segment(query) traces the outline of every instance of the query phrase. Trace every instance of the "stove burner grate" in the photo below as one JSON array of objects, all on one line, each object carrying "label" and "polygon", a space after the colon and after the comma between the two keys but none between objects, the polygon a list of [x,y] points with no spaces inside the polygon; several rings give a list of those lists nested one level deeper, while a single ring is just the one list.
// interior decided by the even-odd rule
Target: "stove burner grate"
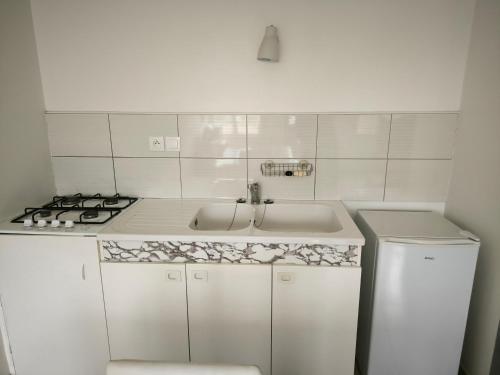
[{"label": "stove burner grate", "polygon": [[99,212],[96,210],[90,210],[83,212],[81,215],[82,218],[87,220],[94,219],[99,217]]},{"label": "stove burner grate", "polygon": [[119,200],[119,197],[116,196],[114,197],[105,198],[103,201],[104,205],[108,206],[110,205],[114,205],[118,204]]},{"label": "stove burner grate", "polygon": [[74,206],[78,205],[81,201],[81,199],[79,198],[67,197],[69,198],[65,198],[61,201],[61,205],[66,206]]},{"label": "stove burner grate", "polygon": [[[33,223],[37,223],[36,217],[41,219],[55,215],[55,219],[59,220],[61,216],[67,213],[75,213],[79,219],[74,221],[74,224],[104,224],[127,208],[138,200],[138,198],[118,195],[110,196],[102,196],[101,194],[89,195],[83,195],[79,193],[71,196],[54,196],[51,202],[39,207],[31,207],[25,208],[24,213],[11,220],[12,223],[23,223],[25,219],[32,219]],[[86,201],[94,203],[91,205],[84,205]],[[118,207],[108,207],[115,206],[120,203],[123,203]],[[95,205],[95,201],[101,202]]]},{"label": "stove burner grate", "polygon": [[40,210],[37,212],[40,216],[40,217],[44,218],[46,217],[50,217],[52,213],[50,210],[48,210],[42,209],[44,210]]}]

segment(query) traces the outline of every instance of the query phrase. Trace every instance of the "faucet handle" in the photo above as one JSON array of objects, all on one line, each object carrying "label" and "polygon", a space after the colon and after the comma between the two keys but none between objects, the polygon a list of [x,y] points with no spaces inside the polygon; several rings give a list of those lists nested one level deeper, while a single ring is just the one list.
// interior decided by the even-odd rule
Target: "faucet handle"
[{"label": "faucet handle", "polygon": [[247,186],[250,191],[255,191],[259,189],[259,183],[257,182],[253,182],[255,183],[248,184],[248,186]]}]

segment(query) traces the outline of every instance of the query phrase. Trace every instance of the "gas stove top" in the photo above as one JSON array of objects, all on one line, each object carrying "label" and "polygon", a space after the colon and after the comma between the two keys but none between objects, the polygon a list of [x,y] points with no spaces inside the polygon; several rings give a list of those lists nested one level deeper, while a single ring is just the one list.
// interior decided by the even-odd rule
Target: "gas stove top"
[{"label": "gas stove top", "polygon": [[54,232],[66,234],[73,233],[96,233],[99,228],[137,201],[138,198],[118,195],[110,196],[104,196],[100,194],[90,195],[76,194],[67,196],[54,196],[52,201],[38,207],[29,207],[25,208],[24,213],[16,217],[4,225],[0,226],[0,232],[17,232],[21,230],[24,232],[34,232],[38,234],[45,232]]}]

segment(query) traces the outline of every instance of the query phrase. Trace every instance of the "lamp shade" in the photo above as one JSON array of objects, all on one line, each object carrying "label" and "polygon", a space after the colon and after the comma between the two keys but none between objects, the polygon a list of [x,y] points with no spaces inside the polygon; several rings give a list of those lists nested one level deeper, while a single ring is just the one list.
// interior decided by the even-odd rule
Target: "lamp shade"
[{"label": "lamp shade", "polygon": [[279,40],[277,31],[278,31],[276,27],[272,25],[266,27],[265,34],[259,49],[257,58],[259,61],[270,62],[275,62],[279,61]]}]

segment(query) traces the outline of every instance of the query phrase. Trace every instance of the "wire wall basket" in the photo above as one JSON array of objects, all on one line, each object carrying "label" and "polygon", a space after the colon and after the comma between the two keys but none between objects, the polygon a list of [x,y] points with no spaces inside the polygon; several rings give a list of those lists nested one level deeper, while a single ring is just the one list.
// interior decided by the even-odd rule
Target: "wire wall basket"
[{"label": "wire wall basket", "polygon": [[276,163],[270,160],[269,160],[261,164],[261,171],[263,176],[276,176],[299,177],[303,177],[312,175],[313,168],[312,164],[306,160],[302,160],[297,163]]}]

